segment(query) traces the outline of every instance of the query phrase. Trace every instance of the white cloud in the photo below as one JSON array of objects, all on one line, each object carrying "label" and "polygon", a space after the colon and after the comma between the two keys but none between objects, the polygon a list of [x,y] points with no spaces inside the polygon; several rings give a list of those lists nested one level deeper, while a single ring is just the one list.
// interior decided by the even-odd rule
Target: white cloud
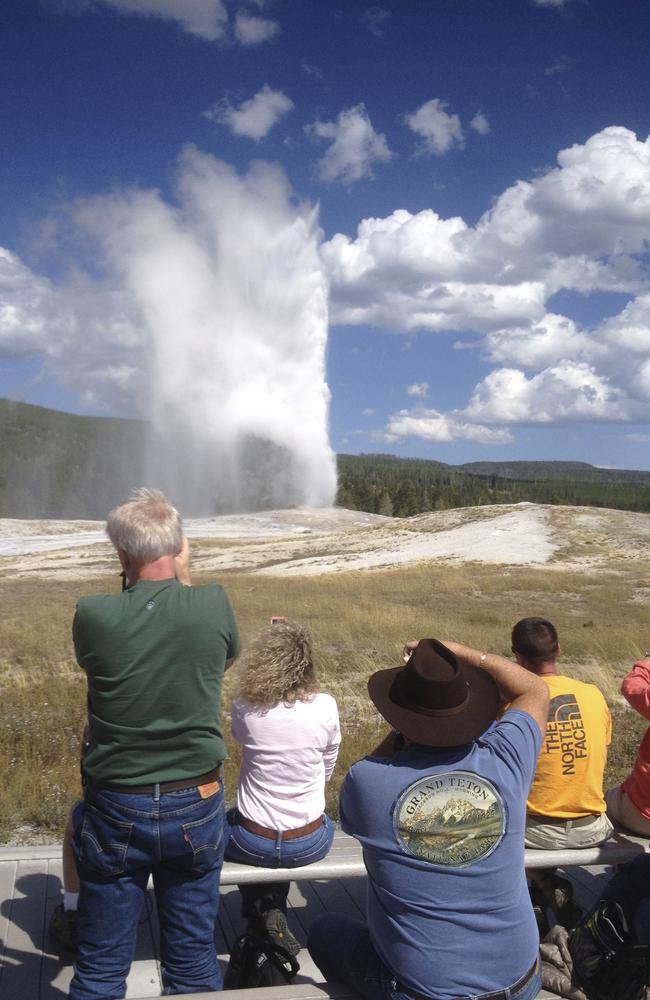
[{"label": "white cloud", "polygon": [[294,107],[293,101],[280,91],[273,90],[265,84],[253,97],[243,102],[238,107],[234,107],[225,99],[216,103],[210,110],[203,112],[204,116],[216,123],[226,125],[234,134],[247,137],[257,141],[265,137],[279,120]]},{"label": "white cloud", "polygon": [[428,441],[441,442],[451,442],[459,438],[483,444],[505,444],[512,441],[512,436],[508,431],[500,428],[493,428],[465,421],[453,414],[442,414],[435,410],[420,409],[412,411],[402,410],[391,416],[385,430],[388,439],[394,441],[404,437],[414,436]]},{"label": "white cloud", "polygon": [[276,21],[239,12],[235,19],[234,30],[236,39],[244,46],[250,46],[260,44],[268,41],[275,37],[280,31],[280,25]]},{"label": "white cloud", "polygon": [[406,389],[407,395],[414,397],[424,398],[428,395],[429,387],[429,382],[421,382],[409,385]]},{"label": "white cloud", "polygon": [[221,39],[226,34],[228,18],[224,0],[96,0],[123,13],[155,17],[175,21],[186,31],[210,41]]},{"label": "white cloud", "polygon": [[645,433],[635,432],[633,433],[629,433],[625,435],[625,439],[636,443],[650,443],[650,433]]},{"label": "white cloud", "polygon": [[[59,0],[64,11],[67,4],[82,9],[91,9],[96,5],[102,4],[123,14],[158,18],[175,22],[186,32],[209,41],[234,40],[245,46],[255,45],[271,40],[281,31],[278,21],[241,11],[236,12],[232,26],[229,21],[226,0]],[[262,0],[251,0],[260,10],[266,5]]]},{"label": "white cloud", "polygon": [[597,373],[592,366],[567,360],[528,378],[522,371],[506,368],[494,371],[475,388],[464,414],[473,420],[504,424],[561,422],[569,420],[622,420],[629,416],[622,393],[610,383],[605,375]]},{"label": "white cloud", "polygon": [[483,112],[479,111],[474,116],[470,122],[470,127],[480,135],[484,136],[490,133],[491,127],[489,122]]},{"label": "white cloud", "polygon": [[367,322],[407,332],[417,328],[489,331],[518,326],[526,328],[544,318],[546,301],[562,288],[587,294],[595,290],[641,293],[648,279],[648,265],[643,253],[650,240],[650,140],[642,142],[626,129],[611,127],[558,155],[558,166],[532,181],[517,181],[497,198],[493,207],[471,228],[459,217],[444,219],[428,208],[416,214],[399,209],[386,218],[363,219],[354,238],[338,233],[322,247],[331,278],[333,313],[337,322],[353,324]]},{"label": "white cloud", "polygon": [[537,6],[545,7],[549,7],[557,9],[563,8],[569,4],[573,0],[532,0],[533,4]]},{"label": "white cloud", "polygon": [[378,5],[374,5],[365,10],[361,17],[361,21],[367,25],[371,33],[376,37],[383,37],[385,27],[391,16],[390,11]]},{"label": "white cloud", "polygon": [[59,286],[32,271],[11,252],[0,247],[0,356],[32,355],[41,359],[44,373],[58,378],[61,383],[76,391],[82,404],[100,411],[132,413],[140,378],[139,369],[145,344],[131,300],[122,288],[108,282],[100,288],[80,272],[72,271],[67,282]]},{"label": "white cloud", "polygon": [[544,69],[544,76],[553,76],[565,73],[568,69],[568,64],[564,59],[558,62],[550,65]]},{"label": "white cloud", "polygon": [[534,369],[544,367],[566,357],[574,359],[588,359],[603,353],[598,341],[579,329],[573,321],[562,315],[546,313],[542,319],[526,327],[517,327],[492,331],[485,337],[484,346],[490,359],[503,364],[516,365],[524,369]]},{"label": "white cloud", "polygon": [[[353,237],[338,233],[322,246],[322,255],[330,277],[332,321],[341,324],[367,324],[393,332],[459,331],[463,346],[476,350],[496,368],[475,389],[465,407],[410,424],[412,434],[420,426],[424,435],[454,433],[450,426],[478,424],[494,428],[526,423],[617,420],[642,422],[650,420],[650,142],[641,140],[628,130],[614,125],[559,153],[556,166],[529,180],[520,180],[504,191],[473,227],[458,217],[443,219],[429,208],[416,214],[401,209],[384,218],[362,219]],[[553,307],[553,296],[562,291],[588,294],[599,291],[623,293],[629,301],[619,312],[589,330]]]},{"label": "white cloud", "polygon": [[318,81],[322,80],[324,77],[324,72],[320,67],[306,62],[302,62],[300,68],[304,75]]},{"label": "white cloud", "polygon": [[350,184],[364,177],[372,178],[373,164],[389,162],[391,154],[384,135],[375,131],[362,103],[341,112],[335,122],[317,122],[307,128],[307,132],[318,139],[331,140],[331,144],[317,163],[318,176],[324,181],[339,181],[344,184]]},{"label": "white cloud", "polygon": [[366,417],[370,417],[374,415],[375,414],[375,410],[373,408],[369,407],[367,408],[366,408],[362,411],[362,415]]},{"label": "white cloud", "polygon": [[447,103],[437,98],[428,101],[413,113],[406,115],[405,121],[409,128],[423,139],[423,150],[438,156],[443,156],[454,146],[462,147],[464,143],[464,137],[459,117],[455,114],[451,115],[446,112]]}]

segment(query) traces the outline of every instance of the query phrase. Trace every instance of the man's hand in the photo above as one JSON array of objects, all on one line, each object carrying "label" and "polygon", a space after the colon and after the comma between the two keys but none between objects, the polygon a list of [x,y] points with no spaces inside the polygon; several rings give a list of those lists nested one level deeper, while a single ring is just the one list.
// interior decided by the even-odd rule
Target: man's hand
[{"label": "man's hand", "polygon": [[192,586],[190,571],[190,549],[187,537],[183,535],[181,550],[174,558],[175,576],[178,581],[185,586]]},{"label": "man's hand", "polygon": [[403,650],[403,659],[405,663],[409,660],[412,654],[419,644],[419,640],[410,640],[405,643]]}]

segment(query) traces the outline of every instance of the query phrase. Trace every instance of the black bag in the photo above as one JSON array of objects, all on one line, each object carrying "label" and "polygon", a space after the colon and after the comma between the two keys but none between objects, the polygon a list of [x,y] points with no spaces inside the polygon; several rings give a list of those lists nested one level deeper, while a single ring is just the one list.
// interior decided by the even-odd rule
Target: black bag
[{"label": "black bag", "polygon": [[623,911],[619,904],[611,901],[601,901],[575,929],[570,936],[569,948],[573,962],[574,976],[591,1000],[645,1000],[647,971],[647,946],[635,944]]},{"label": "black bag", "polygon": [[244,933],[234,942],[224,980],[224,989],[238,989],[289,984],[299,970],[299,963],[287,950],[265,938],[249,933]]}]

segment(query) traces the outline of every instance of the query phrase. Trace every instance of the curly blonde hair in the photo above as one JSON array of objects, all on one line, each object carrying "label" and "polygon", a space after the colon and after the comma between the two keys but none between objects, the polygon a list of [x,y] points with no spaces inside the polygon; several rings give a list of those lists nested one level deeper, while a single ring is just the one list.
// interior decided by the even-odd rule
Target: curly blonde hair
[{"label": "curly blonde hair", "polygon": [[311,638],[306,628],[290,619],[268,626],[257,635],[244,651],[237,662],[235,696],[255,706],[268,708],[280,703],[292,704],[299,700],[308,701],[319,691],[312,656]]}]

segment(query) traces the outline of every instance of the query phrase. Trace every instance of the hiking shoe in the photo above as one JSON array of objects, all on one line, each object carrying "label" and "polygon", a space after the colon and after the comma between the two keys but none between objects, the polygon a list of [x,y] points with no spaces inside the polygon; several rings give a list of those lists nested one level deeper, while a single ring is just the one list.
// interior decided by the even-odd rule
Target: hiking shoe
[{"label": "hiking shoe", "polygon": [[55,907],[52,914],[48,928],[50,936],[54,938],[60,946],[69,951],[76,951],[78,946],[78,915],[76,910],[71,910],[65,911],[62,902]]},{"label": "hiking shoe", "polygon": [[559,924],[571,931],[581,919],[582,911],[575,902],[573,896],[573,885],[566,879],[553,872],[545,875],[543,886],[543,893]]},{"label": "hiking shoe", "polygon": [[265,932],[269,939],[275,944],[285,949],[290,955],[295,956],[300,952],[301,948],[300,944],[288,927],[286,916],[279,908],[270,908],[262,915],[262,920]]}]

